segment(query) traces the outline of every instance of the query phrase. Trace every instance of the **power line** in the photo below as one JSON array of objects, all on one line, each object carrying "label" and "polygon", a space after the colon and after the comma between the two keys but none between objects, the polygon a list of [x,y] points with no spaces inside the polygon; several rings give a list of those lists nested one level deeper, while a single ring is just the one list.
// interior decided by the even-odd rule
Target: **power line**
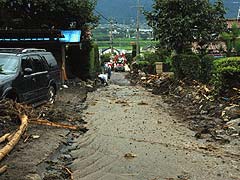
[{"label": "power line", "polygon": [[112,25],[118,28],[122,28],[116,24],[118,24],[116,20],[114,24],[112,19],[109,19],[102,14],[102,13],[95,9],[94,11],[98,14],[109,23],[111,24],[112,22]]},{"label": "power line", "polygon": [[94,11],[98,14],[104,19],[108,22],[110,23],[111,21],[107,18],[101,13],[97,10],[95,8]]}]

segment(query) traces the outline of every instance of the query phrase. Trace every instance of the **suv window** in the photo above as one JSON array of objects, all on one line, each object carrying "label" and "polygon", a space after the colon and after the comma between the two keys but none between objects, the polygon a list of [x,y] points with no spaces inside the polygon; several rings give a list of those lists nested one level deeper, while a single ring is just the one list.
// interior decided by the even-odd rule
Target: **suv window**
[{"label": "suv window", "polygon": [[43,64],[41,57],[36,55],[31,55],[30,58],[32,59],[33,69],[34,72],[42,72],[46,70]]},{"label": "suv window", "polygon": [[22,62],[21,67],[22,65],[22,70],[27,69],[25,68],[29,68],[33,69],[31,60],[28,56],[24,56],[23,58],[22,56]]},{"label": "suv window", "polygon": [[46,60],[48,64],[50,67],[51,68],[58,66],[57,65],[57,63],[55,59],[52,54],[42,54],[42,55]]},{"label": "suv window", "polygon": [[9,74],[16,73],[18,68],[19,62],[19,58],[16,56],[11,55],[7,55],[1,54],[0,57],[0,73],[5,74]]}]

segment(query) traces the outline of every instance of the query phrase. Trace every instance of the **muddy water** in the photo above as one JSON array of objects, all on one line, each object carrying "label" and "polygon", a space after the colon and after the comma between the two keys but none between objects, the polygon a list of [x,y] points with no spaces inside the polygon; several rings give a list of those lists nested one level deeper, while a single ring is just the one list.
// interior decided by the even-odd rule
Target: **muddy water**
[{"label": "muddy water", "polygon": [[179,122],[179,119],[171,114],[171,109],[162,101],[161,97],[153,95],[140,87],[128,86],[129,84],[123,77],[124,73],[114,73],[112,82],[116,83],[88,94],[87,103],[89,107],[84,112],[86,121],[88,121],[90,130],[84,135],[74,140],[71,153],[74,160],[70,166],[73,173],[73,178],[77,180],[162,180],[170,179],[175,180],[181,179],[202,180],[224,180],[239,179],[239,157],[233,154],[229,154],[212,144],[198,141],[194,137],[194,133]]}]

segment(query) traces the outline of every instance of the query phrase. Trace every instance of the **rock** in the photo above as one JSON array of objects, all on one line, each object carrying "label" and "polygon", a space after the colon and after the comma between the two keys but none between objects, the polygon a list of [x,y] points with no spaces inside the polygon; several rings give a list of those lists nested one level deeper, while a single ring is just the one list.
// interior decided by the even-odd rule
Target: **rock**
[{"label": "rock", "polygon": [[89,88],[93,88],[93,86],[89,84],[87,84],[86,87]]},{"label": "rock", "polygon": [[123,156],[127,159],[131,159],[136,157],[138,155],[131,153],[127,153]]},{"label": "rock", "polygon": [[65,160],[72,160],[72,156],[67,154],[63,155],[60,157],[63,158]]},{"label": "rock", "polygon": [[200,112],[201,115],[206,114],[208,114],[208,111],[202,110]]},{"label": "rock", "polygon": [[223,112],[222,110],[222,115],[221,115],[224,120],[224,121],[228,121],[232,119],[235,119],[240,117],[240,106],[238,105],[234,105],[232,106],[231,106],[224,108]]},{"label": "rock", "polygon": [[69,88],[67,85],[62,85],[62,87],[66,89]]},{"label": "rock", "polygon": [[28,180],[41,180],[43,179],[39,176],[41,175],[35,174],[29,174],[23,179]]},{"label": "rock", "polygon": [[179,86],[178,85],[177,90],[180,94],[183,90],[183,87]]},{"label": "rock", "polygon": [[141,71],[139,71],[139,75],[142,77],[146,77],[146,73],[145,73]]},{"label": "rock", "polygon": [[224,128],[226,128],[231,135],[234,134],[239,134],[240,136],[240,118],[236,119],[230,121],[225,124]]},{"label": "rock", "polygon": [[41,137],[38,135],[32,135],[32,138],[35,139],[39,139]]}]

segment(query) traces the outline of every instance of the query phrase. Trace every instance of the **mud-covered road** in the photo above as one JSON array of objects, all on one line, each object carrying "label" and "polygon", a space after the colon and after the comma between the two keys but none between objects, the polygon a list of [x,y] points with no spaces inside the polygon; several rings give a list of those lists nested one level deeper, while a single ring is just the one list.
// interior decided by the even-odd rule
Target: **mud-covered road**
[{"label": "mud-covered road", "polygon": [[[83,82],[69,84],[69,89],[62,89],[59,93],[56,103],[50,108],[45,109],[46,115],[52,122],[61,122],[76,125],[87,122],[89,131],[85,133],[81,131],[72,131],[65,129],[35,125],[30,123],[28,128],[18,144],[10,154],[2,161],[0,165],[8,165],[7,171],[0,176],[0,180],[122,180],[240,180],[240,151],[239,140],[236,139],[227,144],[223,145],[202,139],[197,140],[194,136],[196,132],[191,131],[186,123],[174,110],[172,106],[165,103],[161,96],[157,96],[145,89],[139,86],[131,86],[125,77],[126,73],[113,73],[109,86],[102,87],[95,91],[93,87],[83,85]],[[35,109],[41,112],[48,106]]]},{"label": "mud-covered road", "polygon": [[89,108],[84,111],[84,119],[88,122],[89,130],[86,134],[75,139],[71,149],[71,155],[74,160],[69,167],[73,172],[73,179],[80,180],[179,180],[240,180],[240,175],[239,146],[221,145],[198,140],[193,137],[195,133],[190,130],[175,116],[170,107],[164,103],[160,96],[156,96],[141,87],[135,86],[129,86],[129,83],[123,78],[125,73],[114,73],[112,78],[115,83],[88,94],[87,103]]}]

